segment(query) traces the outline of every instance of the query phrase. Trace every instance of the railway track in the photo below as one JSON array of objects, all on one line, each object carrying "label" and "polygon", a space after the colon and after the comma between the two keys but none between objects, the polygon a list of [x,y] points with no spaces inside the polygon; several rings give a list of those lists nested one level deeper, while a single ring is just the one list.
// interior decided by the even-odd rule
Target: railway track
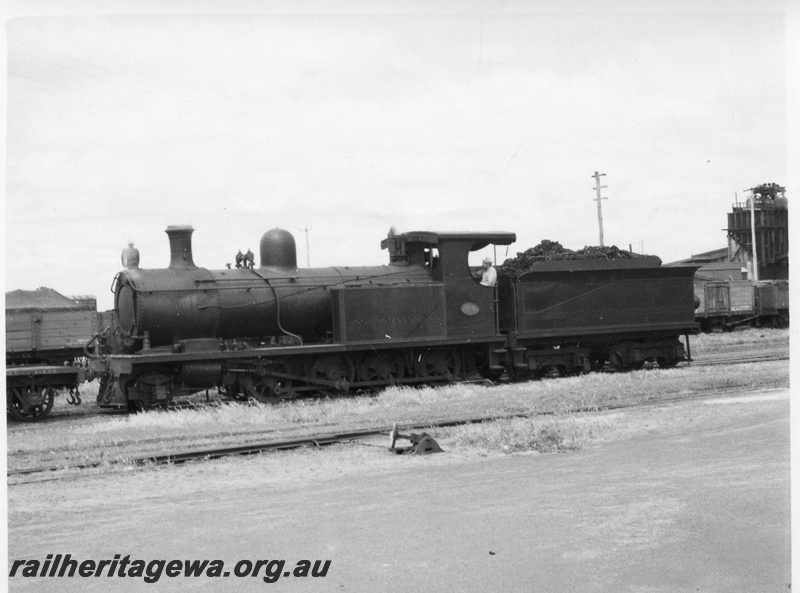
[{"label": "railway track", "polygon": [[[8,420],[7,429],[9,433],[21,430],[34,430],[48,427],[55,423],[73,422],[78,424],[104,417],[129,416],[131,412],[124,408],[99,408],[93,401],[78,406],[64,407],[61,412],[56,410],[44,419],[30,422],[19,422]],[[222,403],[236,403],[231,400],[216,398],[207,401],[198,402],[192,401],[178,401],[172,402],[167,406],[170,410],[193,409],[203,408],[209,405],[218,405]]]},{"label": "railway track", "polygon": [[[295,439],[275,440],[239,445],[135,456],[116,461],[100,460],[70,465],[40,466],[10,470],[6,473],[8,477],[23,477],[58,472],[91,469],[106,465],[119,466],[124,465],[141,467],[152,465],[177,464],[200,460],[209,460],[235,456],[251,455],[272,451],[282,451],[307,447],[319,447],[360,441],[380,436],[388,436],[394,427],[381,426],[340,433],[329,433]],[[544,411],[533,414],[528,413],[493,415],[451,419],[421,424],[407,424],[396,427],[405,432],[425,431],[463,425],[476,424],[524,418],[546,417],[561,414],[596,413],[636,408],[653,407],[718,397],[722,394],[717,390],[649,400],[586,406],[557,411]],[[67,479],[76,475],[67,473],[49,478],[33,480],[37,482]],[[724,392],[726,396],[734,396],[738,393],[745,395],[751,392],[745,390]]]},{"label": "railway track", "polygon": [[679,363],[678,368],[687,368],[709,366],[717,366],[730,365],[747,364],[769,362],[786,361],[790,360],[789,354],[785,355],[764,355],[747,357],[745,358],[733,356],[727,356],[713,357],[703,360],[694,360],[690,362]]}]

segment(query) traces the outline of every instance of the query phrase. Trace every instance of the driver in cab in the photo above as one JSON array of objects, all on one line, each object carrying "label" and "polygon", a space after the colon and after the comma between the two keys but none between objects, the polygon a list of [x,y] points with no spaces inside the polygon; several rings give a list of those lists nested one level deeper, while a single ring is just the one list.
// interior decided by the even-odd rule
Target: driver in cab
[{"label": "driver in cab", "polygon": [[497,278],[497,273],[495,268],[493,267],[491,258],[487,257],[483,260],[481,272],[480,270],[481,278],[480,284],[483,286],[492,287],[496,286]]}]

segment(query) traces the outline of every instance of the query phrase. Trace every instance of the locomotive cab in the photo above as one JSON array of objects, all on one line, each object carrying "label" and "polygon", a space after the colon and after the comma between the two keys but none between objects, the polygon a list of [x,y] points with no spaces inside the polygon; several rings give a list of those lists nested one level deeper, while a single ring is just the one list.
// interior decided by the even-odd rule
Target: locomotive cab
[{"label": "locomotive cab", "polygon": [[516,233],[504,232],[473,233],[469,232],[451,232],[439,233],[424,231],[417,231],[400,234],[391,233],[381,244],[381,248],[389,250],[390,262],[394,265],[424,266],[428,270],[432,280],[443,283],[446,305],[446,337],[468,338],[494,335],[498,334],[496,289],[480,285],[476,280],[469,266],[469,254],[491,245],[510,245],[516,241]]}]

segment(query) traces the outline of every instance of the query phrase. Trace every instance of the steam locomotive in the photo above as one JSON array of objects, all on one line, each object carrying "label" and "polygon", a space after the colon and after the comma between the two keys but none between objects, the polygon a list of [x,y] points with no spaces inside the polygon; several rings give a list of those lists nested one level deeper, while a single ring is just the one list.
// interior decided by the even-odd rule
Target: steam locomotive
[{"label": "steam locomotive", "polygon": [[131,246],[123,252],[123,270],[114,278],[114,320],[93,342],[92,368],[101,379],[98,405],[139,409],[171,401],[174,397],[212,388],[231,398],[250,398],[269,403],[314,392],[332,393],[372,389],[390,385],[450,382],[477,375],[494,381],[504,374],[516,379],[586,372],[609,364],[620,370],[641,368],[648,360],[668,368],[690,357],[687,338],[699,329],[694,319],[693,268],[663,268],[658,258],[543,261],[524,273],[500,273],[496,286],[482,286],[469,262],[469,253],[491,245],[506,246],[516,241],[515,233],[391,232],[380,244],[389,254],[388,266],[298,269],[294,237],[286,230],[272,229],[261,237],[259,265],[211,270],[194,265],[190,226],[169,226],[166,231],[170,244],[170,265],[164,269],[139,269],[139,253]]}]

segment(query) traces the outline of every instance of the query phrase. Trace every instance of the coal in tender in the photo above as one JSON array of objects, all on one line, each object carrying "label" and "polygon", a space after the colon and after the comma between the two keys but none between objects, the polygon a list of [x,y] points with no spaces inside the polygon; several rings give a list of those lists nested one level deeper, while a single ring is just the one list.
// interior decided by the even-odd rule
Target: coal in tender
[{"label": "coal in tender", "polygon": [[582,249],[575,251],[564,247],[557,241],[543,240],[541,243],[522,252],[518,252],[516,257],[505,260],[498,270],[502,273],[514,276],[533,271],[544,262],[568,261],[573,260],[618,260],[651,257],[620,249],[616,246],[586,246]]}]

